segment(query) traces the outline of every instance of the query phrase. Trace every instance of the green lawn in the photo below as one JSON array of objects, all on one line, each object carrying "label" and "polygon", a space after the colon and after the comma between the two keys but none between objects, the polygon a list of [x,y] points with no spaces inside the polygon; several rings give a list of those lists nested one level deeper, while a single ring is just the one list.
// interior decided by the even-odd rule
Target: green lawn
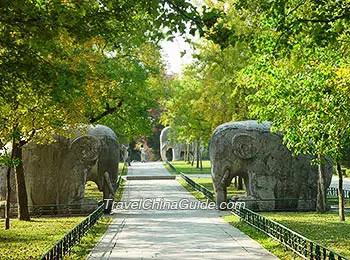
[{"label": "green lawn", "polygon": [[309,213],[295,212],[281,213],[263,213],[263,215],[282,224],[283,225],[299,233],[312,240],[333,250],[338,253],[350,258],[350,213],[346,213],[346,222],[340,222],[337,213],[331,213],[319,214],[312,212]]},{"label": "green lawn", "polygon": [[[32,218],[31,222],[20,221],[16,219],[11,219],[11,228],[8,230],[0,229],[0,260],[14,259],[18,260],[25,259],[37,259],[48,250],[70,230],[83,220],[86,217],[71,217],[67,218],[63,217],[57,218],[44,217],[40,218]],[[89,232],[87,236],[83,237],[80,243],[74,247],[70,255],[65,257],[65,259],[85,259],[93,247],[108,228],[109,224],[113,221],[113,218],[106,216],[99,220],[99,221]],[[86,188],[85,196],[91,199],[98,199],[102,200],[102,192],[99,192],[95,183],[93,182],[88,182]],[[123,180],[115,197],[115,200],[121,200],[124,185]],[[4,226],[4,221],[0,221],[0,225]]]},{"label": "green lawn", "polygon": [[169,172],[174,174],[178,174],[181,172],[185,174],[210,174],[211,172],[211,166],[210,161],[203,161],[203,169],[196,168],[196,162],[195,162],[193,167],[190,163],[183,161],[175,161],[170,163],[176,168],[177,172],[172,171],[169,166],[165,163],[164,164],[166,168],[167,168]]},{"label": "green lawn", "polygon": [[88,181],[85,186],[85,189],[84,198],[87,199],[100,201],[103,200],[103,193],[98,190],[96,183],[92,181]]},{"label": "green lawn", "polygon": [[[84,219],[84,217],[71,217],[69,218],[34,218],[29,222],[12,219],[10,223],[11,226],[9,230],[0,229],[0,259],[39,259],[41,255],[51,248],[53,244],[60,239],[71,229]],[[0,221],[1,225],[4,226],[4,222]]]}]

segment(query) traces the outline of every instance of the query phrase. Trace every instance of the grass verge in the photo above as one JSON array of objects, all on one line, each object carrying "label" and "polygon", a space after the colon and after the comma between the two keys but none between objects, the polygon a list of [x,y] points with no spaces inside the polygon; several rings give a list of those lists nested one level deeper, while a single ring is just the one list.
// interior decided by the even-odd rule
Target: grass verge
[{"label": "grass verge", "polygon": [[322,245],[323,245],[336,252],[350,258],[350,247],[349,243],[350,239],[350,213],[346,213],[346,221],[344,222],[339,221],[338,213],[332,212],[323,214],[319,214],[314,212],[275,212],[273,213],[263,213],[264,216],[276,221],[298,233]]},{"label": "grass verge", "polygon": [[176,172],[172,170],[171,169],[167,164],[163,162],[163,164],[167,169],[170,173],[174,174],[178,174],[182,172],[182,173],[187,174],[211,174],[211,166],[210,161],[206,161],[203,161],[203,166],[202,170],[193,166],[189,163],[184,161],[175,161],[170,163],[175,167],[177,171]]},{"label": "grass verge", "polygon": [[[40,259],[40,256],[46,251],[69,231],[84,219],[84,217],[56,218],[50,218],[34,218],[30,221],[20,221],[17,219],[11,219],[11,226],[9,230],[0,229],[0,259],[20,259]],[[5,222],[0,222],[2,224]]]},{"label": "grass verge", "polygon": [[[38,259],[69,231],[82,221],[86,217],[61,217],[57,218],[47,217],[43,217],[39,218],[32,218],[32,220],[28,222],[15,219],[11,219],[11,226],[9,230],[0,229],[0,260],[6,260],[14,259],[19,260]],[[73,248],[70,255],[65,256],[65,259],[85,259],[95,245],[106,231],[113,218],[107,216],[100,219],[98,223],[92,228],[86,236],[81,239],[80,243]],[[102,192],[99,192],[96,184],[92,182],[87,183],[91,185],[86,185],[86,194],[88,198],[102,200]],[[115,196],[115,200],[121,200],[124,187],[124,182],[122,181],[119,189]],[[0,225],[4,225],[4,221],[0,221]]]}]

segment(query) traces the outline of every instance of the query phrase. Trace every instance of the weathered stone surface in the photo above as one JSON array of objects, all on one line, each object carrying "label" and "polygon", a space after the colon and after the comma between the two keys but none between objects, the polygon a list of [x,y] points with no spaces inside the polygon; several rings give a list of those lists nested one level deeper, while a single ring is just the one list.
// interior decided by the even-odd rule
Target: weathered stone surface
[{"label": "weathered stone surface", "polygon": [[[228,123],[219,126],[213,133],[210,143],[210,158],[212,165],[212,175],[217,203],[219,204],[227,199],[227,188],[235,176],[242,176],[245,182],[246,196],[237,199],[246,201],[248,207],[261,210],[286,210],[290,209],[311,210],[315,209],[316,204],[317,190],[318,170],[316,166],[311,164],[312,156],[292,156],[292,154],[282,142],[282,137],[278,134],[270,132],[270,124],[266,122],[259,124],[255,121],[244,121],[240,122]],[[327,187],[329,186],[332,174],[332,166],[329,162],[327,166]]]},{"label": "weathered stone surface", "polygon": [[169,139],[169,127],[165,127],[161,132],[160,137],[160,151],[162,160],[165,161],[167,160],[166,156],[166,152],[170,149],[172,150],[172,161],[177,161],[181,160],[181,153],[185,153],[188,150],[194,154],[195,157],[196,155],[196,146],[194,143],[190,144],[182,143],[176,143],[170,140]]},{"label": "weathered stone surface", "polygon": [[[119,146],[116,135],[110,128],[100,125],[95,126],[88,126],[85,134],[78,133],[74,138],[66,138],[59,136],[55,137],[56,142],[50,144],[42,145],[30,144],[26,146],[23,152],[23,161],[29,204],[30,206],[45,205],[51,204],[55,205],[64,204],[80,204],[83,202],[86,180],[93,180],[97,185],[99,190],[103,192],[105,198],[111,198],[115,192],[113,185],[118,178]],[[0,192],[4,189],[4,183],[0,182]],[[0,197],[4,196],[0,193]]]}]

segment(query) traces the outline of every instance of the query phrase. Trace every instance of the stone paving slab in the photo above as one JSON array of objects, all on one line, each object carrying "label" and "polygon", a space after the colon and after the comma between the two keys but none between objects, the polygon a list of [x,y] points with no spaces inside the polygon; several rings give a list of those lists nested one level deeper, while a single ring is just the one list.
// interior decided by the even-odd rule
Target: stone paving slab
[{"label": "stone paving slab", "polygon": [[[223,259],[277,259],[259,244],[224,221],[220,216],[225,213],[214,210],[187,209],[183,210],[168,210],[162,209],[152,210],[143,209],[133,209],[114,210],[115,219],[99,242],[92,251],[88,259],[188,259],[192,260],[214,259],[218,260]],[[192,205],[199,202],[191,195],[175,180],[128,180],[123,195],[123,203],[140,203],[140,200],[147,198],[156,202],[162,201],[166,203],[187,203]],[[135,163],[128,172],[132,174],[143,175],[157,175],[168,174],[160,163],[146,163],[141,166]]]}]

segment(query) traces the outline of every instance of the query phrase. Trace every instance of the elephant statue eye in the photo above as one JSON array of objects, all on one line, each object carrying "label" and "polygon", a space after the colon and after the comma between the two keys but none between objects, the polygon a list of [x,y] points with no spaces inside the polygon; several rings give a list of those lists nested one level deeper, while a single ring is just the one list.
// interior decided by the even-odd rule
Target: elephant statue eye
[{"label": "elephant statue eye", "polygon": [[71,151],[77,156],[84,160],[89,161],[94,161],[98,158],[101,148],[101,144],[98,138],[91,136],[86,135],[77,138],[73,140],[70,146]]},{"label": "elephant statue eye", "polygon": [[244,159],[248,159],[253,157],[258,153],[260,146],[257,140],[254,136],[247,134],[238,134],[233,137],[232,142],[232,143],[234,154],[240,158]]}]

